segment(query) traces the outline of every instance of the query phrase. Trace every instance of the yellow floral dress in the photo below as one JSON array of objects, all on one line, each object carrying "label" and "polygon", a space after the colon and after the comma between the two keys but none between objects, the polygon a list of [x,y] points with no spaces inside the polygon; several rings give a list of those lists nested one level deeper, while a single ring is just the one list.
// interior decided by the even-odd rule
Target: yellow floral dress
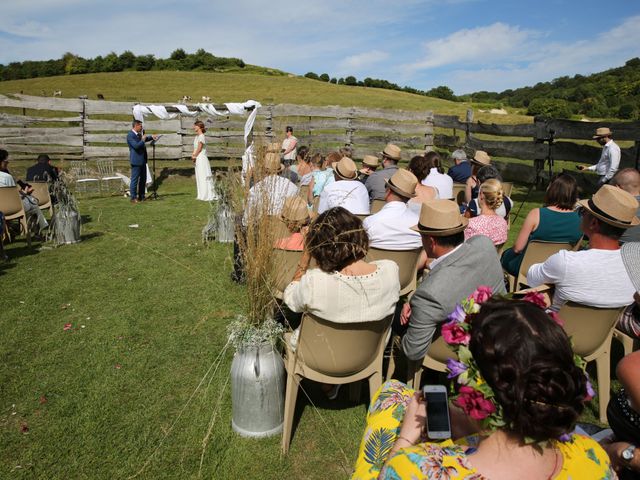
[{"label": "yellow floral dress", "polygon": [[[400,430],[406,407],[415,392],[400,382],[392,380],[383,385],[373,398],[367,416],[367,427],[361,443],[354,473],[352,479],[357,480],[381,479],[390,480],[438,479],[482,480],[486,478],[476,471],[469,461],[469,455],[473,453],[479,441],[479,436],[471,436],[453,442],[449,440],[439,443],[423,443],[398,451],[387,462],[387,458]],[[562,469],[554,479],[561,480],[613,479],[617,478],[612,469],[607,455],[598,443],[588,437],[572,434],[569,441],[555,443],[563,459]]]}]

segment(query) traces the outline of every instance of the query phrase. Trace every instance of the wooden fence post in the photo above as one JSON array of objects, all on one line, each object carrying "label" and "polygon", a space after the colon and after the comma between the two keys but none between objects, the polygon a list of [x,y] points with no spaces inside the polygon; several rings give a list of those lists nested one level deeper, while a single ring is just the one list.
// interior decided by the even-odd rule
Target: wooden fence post
[{"label": "wooden fence post", "polygon": [[85,161],[86,159],[86,153],[88,144],[87,137],[88,133],[86,123],[87,118],[86,109],[86,99],[82,99],[82,108],[80,113],[83,141],[83,147],[82,160]]},{"label": "wooden fence post", "polygon": [[347,122],[347,127],[345,133],[345,145],[351,147],[352,147],[355,128],[354,130],[353,125],[353,121],[355,117],[355,109],[353,106],[348,113]]},{"label": "wooden fence post", "polygon": [[274,135],[273,130],[273,110],[274,104],[268,104],[266,108],[265,121],[265,136],[269,138],[267,143],[272,143]]},{"label": "wooden fence post", "polygon": [[432,111],[427,111],[425,119],[425,136],[424,134],[425,142],[425,149],[424,147],[425,152],[431,152],[434,148],[434,115]]},{"label": "wooden fence post", "polygon": [[468,144],[472,138],[472,134],[470,130],[470,126],[473,122],[474,113],[473,109],[469,108],[466,112],[465,127],[465,141],[464,146],[468,145]]}]

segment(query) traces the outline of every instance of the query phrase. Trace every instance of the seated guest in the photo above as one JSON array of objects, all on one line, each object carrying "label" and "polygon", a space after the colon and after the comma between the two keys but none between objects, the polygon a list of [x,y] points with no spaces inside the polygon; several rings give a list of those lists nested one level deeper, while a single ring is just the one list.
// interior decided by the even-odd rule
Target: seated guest
[{"label": "seated guest", "polygon": [[[496,167],[492,165],[488,165],[480,168],[477,172],[477,178],[480,183],[481,184],[490,179],[495,179],[502,182],[502,178]],[[513,205],[511,198],[503,194],[503,203],[496,211],[496,213],[507,221],[509,221],[509,215]],[[477,196],[470,201],[464,211],[465,215],[469,218],[479,215],[480,210]]]},{"label": "seated guest", "polygon": [[471,218],[465,231],[465,240],[477,235],[483,235],[491,239],[494,245],[501,245],[506,242],[508,233],[508,226],[506,220],[495,213],[497,209],[503,202],[503,192],[501,183],[495,179],[491,179],[481,184],[478,198],[480,207],[480,215]]},{"label": "seated guest", "polygon": [[414,156],[410,161],[407,169],[416,176],[418,183],[416,187],[415,196],[410,200],[409,205],[411,207],[416,207],[417,212],[419,213],[421,204],[427,201],[440,198],[437,188],[435,187],[422,184],[423,181],[427,176],[431,168],[432,163],[424,156],[420,155],[418,156]]},{"label": "seated guest", "polygon": [[58,168],[51,166],[51,161],[49,156],[45,154],[42,154],[37,157],[37,163],[27,169],[26,178],[27,181],[40,181],[55,182],[58,178]]},{"label": "seated guest", "polygon": [[332,167],[333,164],[341,159],[338,152],[331,152],[326,158],[322,157],[314,156],[315,168],[312,173],[312,177],[309,184],[309,196],[308,200],[309,204],[313,204],[314,198],[319,197],[325,186],[328,185],[334,181],[334,175]]},{"label": "seated guest", "polygon": [[447,173],[452,179],[456,183],[466,183],[467,179],[471,176],[471,166],[467,159],[466,152],[462,149],[457,149],[451,154],[451,158],[454,160],[455,164],[454,166],[450,167]]},{"label": "seated guest", "polygon": [[461,333],[444,337],[454,351],[465,354],[447,364],[448,375],[456,389],[450,403],[452,439],[437,443],[429,441],[425,432],[425,418],[432,405],[426,403],[423,395],[394,380],[385,383],[372,399],[353,477],[359,480],[468,479],[614,479],[615,475],[605,451],[590,437],[572,433],[592,394],[584,369],[584,361],[574,355],[568,335],[541,308],[528,301],[489,300],[482,302],[479,296],[485,292],[475,292],[479,313],[471,315],[469,306],[459,306],[448,325]]},{"label": "seated guest", "polygon": [[243,225],[247,225],[249,219],[256,219],[264,214],[276,216],[280,215],[286,198],[297,194],[298,188],[289,180],[278,175],[283,171],[283,166],[280,162],[280,157],[278,153],[274,152],[268,152],[265,156],[263,168],[265,174],[264,178],[253,185],[249,191],[243,218]]},{"label": "seated guest", "polygon": [[19,192],[24,211],[30,217],[35,217],[38,227],[38,234],[48,227],[48,223],[39,207],[39,203],[37,199],[32,196],[33,188],[30,184],[20,181],[16,181],[10,173],[8,169],[9,159],[9,153],[5,150],[0,148],[0,187],[19,187]]},{"label": "seated guest", "polygon": [[397,163],[401,160],[401,149],[396,145],[389,143],[381,153],[383,169],[373,172],[366,181],[365,185],[371,201],[378,199],[383,201],[387,190],[386,189],[385,180],[388,180],[398,169]]},{"label": "seated guest", "polygon": [[630,337],[640,339],[640,242],[627,242],[621,246],[620,250],[622,261],[636,291],[634,295],[634,302],[626,308],[621,315],[617,324],[618,329]]},{"label": "seated guest", "polygon": [[543,207],[531,210],[525,219],[513,247],[506,250],[502,255],[501,262],[504,270],[513,276],[517,276],[528,244],[532,240],[539,240],[553,242],[565,242],[574,243],[578,242],[582,235],[580,228],[580,218],[575,208],[578,197],[578,187],[575,178],[568,174],[561,174],[554,177],[546,190]]},{"label": "seated guest", "polygon": [[377,156],[371,155],[365,155],[362,163],[362,167],[359,172],[358,180],[362,182],[362,183],[366,183],[366,181],[371,174],[376,171],[379,165],[379,160]]},{"label": "seated guest", "polygon": [[431,151],[424,155],[426,159],[430,164],[430,169],[426,178],[420,182],[424,185],[435,187],[438,191],[438,198],[447,199],[453,198],[453,179],[449,176],[443,173],[440,156],[437,152]]},{"label": "seated guest", "polygon": [[338,153],[339,153],[341,157],[339,158],[346,157],[353,159],[353,148],[350,146],[346,145],[344,146],[339,148]]},{"label": "seated guest", "polygon": [[581,230],[589,239],[589,249],[577,252],[563,250],[551,256],[543,263],[532,265],[527,274],[527,283],[531,288],[550,283],[555,287],[551,309],[557,311],[568,301],[600,308],[615,308],[632,304],[635,290],[622,262],[619,239],[626,228],[640,224],[640,220],[635,215],[639,204],[629,193],[610,185],[604,185],[588,200],[580,201]]},{"label": "seated guest", "polygon": [[287,228],[290,234],[289,237],[278,239],[275,244],[275,248],[286,250],[302,251],[304,238],[303,231],[309,223],[310,217],[306,201],[299,196],[295,195],[285,199],[281,217]]},{"label": "seated guest", "polygon": [[320,200],[318,209],[318,213],[322,213],[334,207],[341,206],[356,215],[366,215],[370,213],[369,197],[365,186],[357,180],[357,168],[353,160],[347,157],[343,157],[339,162],[335,163],[332,167],[335,181],[325,186],[320,196]]},{"label": "seated guest", "polygon": [[302,146],[297,149],[296,158],[296,163],[290,166],[290,170],[296,173],[300,179],[311,171],[309,152],[309,148],[306,146]]},{"label": "seated guest", "polygon": [[475,152],[474,157],[470,161],[472,165],[472,169],[471,176],[466,180],[465,195],[465,204],[470,204],[471,200],[477,197],[480,184],[482,183],[477,176],[479,169],[485,166],[490,165],[491,161],[491,157],[484,151],[479,150]]},{"label": "seated guest", "polygon": [[415,209],[410,209],[407,204],[410,198],[415,197],[415,191],[418,179],[409,171],[404,169],[399,169],[387,182],[387,193],[385,199],[385,204],[381,210],[375,214],[371,215],[364,220],[364,227],[367,231],[371,247],[392,250],[409,250],[422,247],[421,236],[410,228],[418,222],[419,212]]},{"label": "seated guest", "polygon": [[[400,324],[408,327],[402,338],[402,349],[409,360],[423,360],[438,326],[445,322],[450,312],[454,310],[457,302],[469,295],[480,285],[490,286],[495,293],[505,293],[503,274],[492,242],[484,236],[476,236],[464,243],[464,233],[468,220],[459,213],[458,206],[454,201],[441,199],[431,201],[422,205],[418,224],[413,229],[421,234],[423,246],[429,258],[434,259],[428,267],[430,272],[417,288],[410,301],[403,306]],[[395,331],[401,332],[399,326]]]},{"label": "seated guest", "polygon": [[[640,204],[640,172],[633,168],[626,168],[617,172],[609,183],[626,191],[635,197]],[[640,226],[636,226],[627,229],[620,239],[620,243],[633,242],[640,242]],[[635,215],[640,217],[640,207]]]},{"label": "seated guest", "polygon": [[[329,321],[337,323],[356,323],[380,320],[392,314],[399,297],[400,288],[398,267],[395,262],[388,260],[379,260],[369,263],[364,260],[368,249],[369,239],[360,219],[341,207],[335,207],[321,214],[311,222],[305,238],[305,246],[303,255],[291,283],[285,289],[283,299],[287,306],[294,312],[307,312]],[[318,268],[308,269],[311,258],[315,260]],[[293,338],[292,343],[297,344],[297,338]]]}]

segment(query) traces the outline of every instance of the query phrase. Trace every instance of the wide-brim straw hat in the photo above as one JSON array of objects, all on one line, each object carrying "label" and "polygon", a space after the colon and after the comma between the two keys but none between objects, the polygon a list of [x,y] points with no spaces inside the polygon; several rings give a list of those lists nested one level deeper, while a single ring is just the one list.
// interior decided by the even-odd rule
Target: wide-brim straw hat
[{"label": "wide-brim straw hat", "polygon": [[265,156],[264,164],[264,168],[266,172],[271,173],[279,173],[283,170],[284,166],[282,164],[280,160],[280,154],[273,152],[268,152]]},{"label": "wide-brim straw hat", "polygon": [[310,219],[309,209],[308,208],[307,203],[302,197],[295,195],[296,196],[287,197],[285,200],[281,215],[283,220],[291,222],[304,222]]},{"label": "wide-brim straw hat", "polygon": [[378,157],[373,155],[365,155],[362,162],[363,166],[366,166],[372,168],[376,168],[378,167],[380,162]]},{"label": "wide-brim straw hat", "polygon": [[612,134],[612,131],[607,127],[596,128],[596,132],[595,135],[591,138],[596,139],[613,135]]},{"label": "wide-brim straw hat", "polygon": [[390,179],[385,179],[386,186],[397,194],[406,198],[412,198],[416,196],[415,191],[418,181],[416,175],[405,169],[398,169]]},{"label": "wide-brim straw hat", "polygon": [[636,291],[640,291],[640,242],[625,242],[621,248],[621,255],[623,263],[631,281]]},{"label": "wide-brim straw hat", "polygon": [[332,165],[334,172],[341,178],[345,180],[353,180],[357,179],[358,173],[357,168],[355,162],[351,159],[347,157],[343,157],[339,162],[334,162]]},{"label": "wide-brim straw hat", "polygon": [[476,151],[473,158],[469,159],[469,161],[478,165],[483,166],[490,165],[491,163],[491,157],[484,151],[479,150],[477,151]]},{"label": "wide-brim straw hat", "polygon": [[380,154],[384,157],[388,158],[395,161],[401,161],[401,149],[397,145],[389,143],[384,149]]},{"label": "wide-brim straw hat", "polygon": [[455,234],[464,230],[468,224],[468,219],[461,214],[457,203],[451,200],[443,199],[437,199],[424,202],[421,207],[419,222],[416,226],[411,227],[412,230],[425,235],[436,236],[446,236]]},{"label": "wide-brim straw hat", "polygon": [[585,209],[592,215],[602,221],[615,227],[626,229],[630,227],[640,225],[640,219],[635,215],[639,206],[637,201],[633,195],[617,187],[610,185],[603,185],[592,197],[591,199],[578,201],[578,204]]}]

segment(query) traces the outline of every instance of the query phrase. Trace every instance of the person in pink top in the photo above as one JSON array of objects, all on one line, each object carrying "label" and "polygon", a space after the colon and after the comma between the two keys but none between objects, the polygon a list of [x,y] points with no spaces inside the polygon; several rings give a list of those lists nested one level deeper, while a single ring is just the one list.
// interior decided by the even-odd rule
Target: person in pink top
[{"label": "person in pink top", "polygon": [[477,235],[483,235],[488,237],[496,245],[502,245],[507,241],[508,225],[504,218],[503,218],[495,212],[503,202],[504,195],[501,182],[496,179],[490,179],[483,183],[480,187],[478,199],[481,212],[478,216],[471,218],[465,231],[465,240]]},{"label": "person in pink top", "polygon": [[286,198],[282,212],[282,220],[291,234],[287,237],[279,239],[275,242],[275,248],[285,250],[302,251],[304,248],[304,233],[310,220],[310,216],[306,201],[301,196],[293,196]]}]

